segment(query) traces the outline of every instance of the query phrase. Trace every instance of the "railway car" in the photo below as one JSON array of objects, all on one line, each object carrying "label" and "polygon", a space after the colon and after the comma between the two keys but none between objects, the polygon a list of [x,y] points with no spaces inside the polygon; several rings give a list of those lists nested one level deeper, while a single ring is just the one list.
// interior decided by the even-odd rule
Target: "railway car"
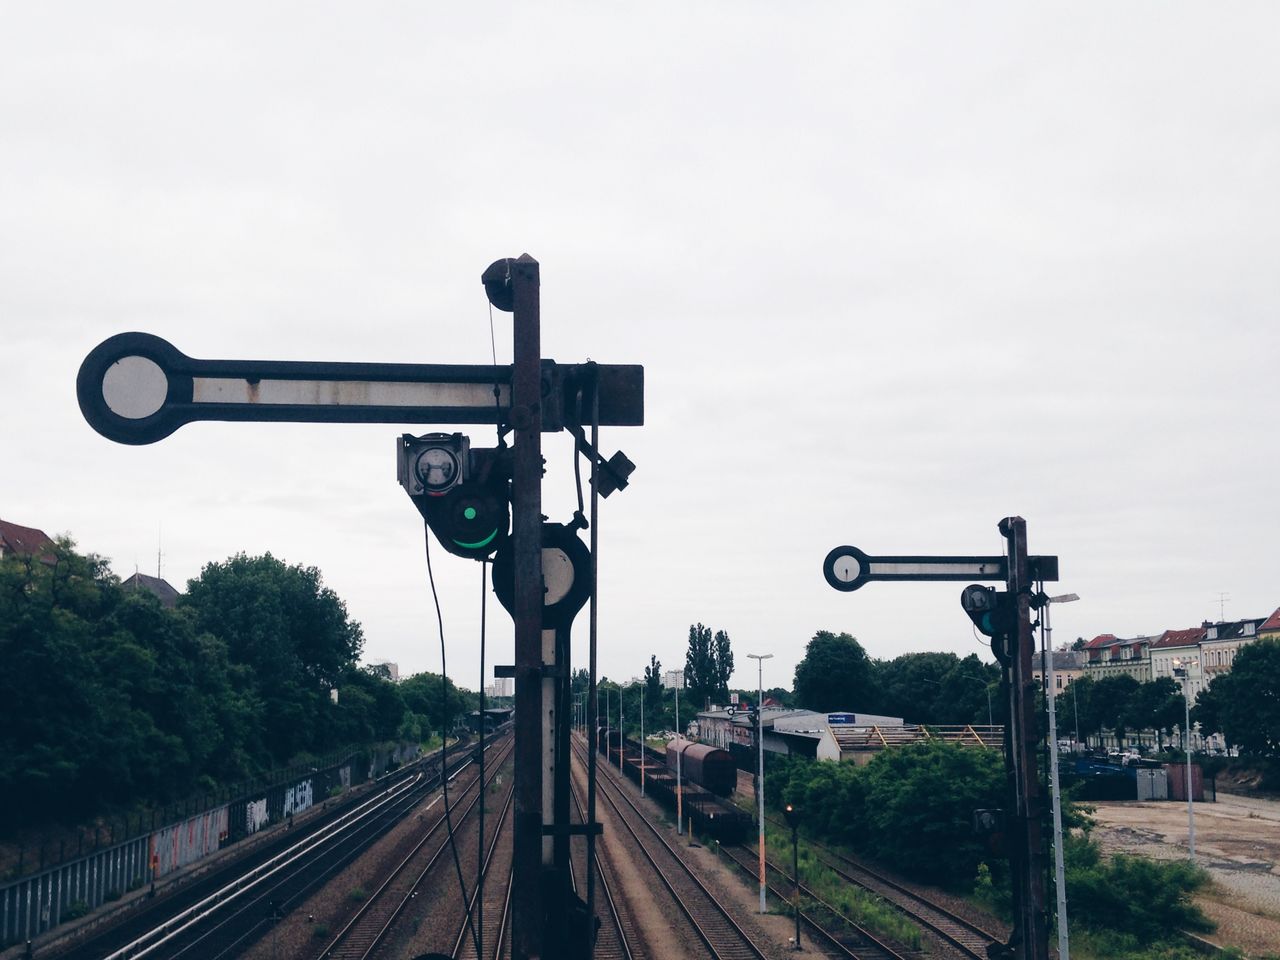
[{"label": "railway car", "polygon": [[[724,843],[740,842],[749,832],[753,823],[751,816],[688,778],[682,765],[681,808],[684,818],[692,822],[693,830]],[[644,773],[646,793],[673,813],[676,809],[677,781],[674,768],[667,768],[663,754],[647,748],[642,752],[647,755]],[[634,782],[640,783],[642,750],[638,743],[629,739],[623,739],[623,773]],[[616,764],[618,747],[610,750],[611,766]]]},{"label": "railway car", "polygon": [[734,793],[737,780],[737,767],[731,755],[723,749],[678,738],[668,743],[666,761],[669,769],[675,772],[678,756],[681,766],[682,776],[719,796],[728,797]]}]

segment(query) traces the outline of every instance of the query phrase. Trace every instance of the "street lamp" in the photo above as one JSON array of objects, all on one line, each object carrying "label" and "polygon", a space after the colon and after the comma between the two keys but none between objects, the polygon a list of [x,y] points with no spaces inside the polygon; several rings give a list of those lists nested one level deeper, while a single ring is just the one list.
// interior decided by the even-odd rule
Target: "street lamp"
[{"label": "street lamp", "polygon": [[1190,668],[1199,664],[1198,658],[1183,659],[1175,657],[1172,662],[1174,676],[1182,679],[1186,724],[1186,739],[1184,745],[1186,753],[1186,786],[1189,827],[1189,860],[1195,862],[1195,830],[1192,788],[1191,751],[1191,727],[1189,715],[1190,701],[1188,690],[1190,679]]},{"label": "street lamp", "polygon": [[800,880],[798,868],[798,832],[799,814],[792,804],[787,803],[784,810],[785,819],[791,829],[793,848],[793,864],[794,894],[795,898],[794,909],[796,931],[795,936],[795,950],[801,950],[800,908]]},{"label": "street lamp", "polygon": [[764,660],[772,658],[772,654],[759,655],[747,653],[747,658],[758,660],[758,695],[756,712],[757,716],[757,734],[759,761],[759,769],[757,783],[758,813],[759,881],[760,914],[767,912],[766,893],[766,875],[765,870],[766,850],[764,810],[764,769],[762,671]]},{"label": "street lamp", "polygon": [[[676,789],[677,811],[677,835],[683,834],[682,800],[682,777],[681,773],[683,748],[677,742],[676,759],[676,768],[677,780]],[[675,727],[677,740],[682,739],[679,719],[679,690],[684,682],[684,670],[676,671],[674,688],[675,692]]]},{"label": "street lamp", "polygon": [[1050,750],[1050,774],[1057,909],[1059,960],[1069,960],[1069,949],[1060,790],[1055,706],[1056,694],[1054,687],[1052,629],[1050,623],[1050,609],[1053,604],[1079,601],[1078,594],[1071,593],[1045,598],[1043,618],[1045,635],[1045,645],[1043,671],[1046,683],[1046,701],[1048,716],[1048,735]]},{"label": "street lamp", "polygon": [[640,782],[642,799],[645,795],[645,772],[647,755],[646,754],[646,743],[644,733],[644,697],[647,681],[641,683],[640,694],[640,729],[639,733],[640,751]]}]

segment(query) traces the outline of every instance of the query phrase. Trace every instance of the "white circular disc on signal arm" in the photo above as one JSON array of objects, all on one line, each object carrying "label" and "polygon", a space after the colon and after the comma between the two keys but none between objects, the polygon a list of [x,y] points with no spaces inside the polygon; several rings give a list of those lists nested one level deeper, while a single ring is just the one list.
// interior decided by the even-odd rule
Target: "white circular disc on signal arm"
[{"label": "white circular disc on signal arm", "polygon": [[832,571],[836,579],[844,583],[850,583],[857,579],[861,571],[861,566],[856,557],[847,554],[837,557],[832,566]]},{"label": "white circular disc on signal arm", "polygon": [[549,606],[560,602],[571,590],[575,577],[572,560],[562,549],[553,547],[542,549],[542,563],[543,579],[545,587],[544,606]]},{"label": "white circular disc on signal arm", "polygon": [[111,412],[125,419],[138,420],[154,415],[163,408],[169,389],[168,379],[163,369],[151,359],[140,356],[125,356],[110,365],[102,379],[102,397]]}]

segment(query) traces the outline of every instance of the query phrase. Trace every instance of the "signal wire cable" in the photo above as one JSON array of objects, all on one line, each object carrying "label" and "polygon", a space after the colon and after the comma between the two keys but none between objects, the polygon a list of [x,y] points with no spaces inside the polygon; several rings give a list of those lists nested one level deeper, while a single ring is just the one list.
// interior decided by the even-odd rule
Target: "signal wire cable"
[{"label": "signal wire cable", "polygon": [[[500,393],[499,383],[495,381],[493,388],[493,394],[495,402],[495,412],[497,443],[499,449],[505,449],[507,445],[504,432],[501,414]],[[494,328],[493,306],[491,301],[488,306],[492,365],[497,368],[496,347],[496,340]]]},{"label": "signal wire cable", "polygon": [[[424,541],[428,575],[438,622],[442,668],[441,673],[442,705],[444,712],[448,715],[448,685],[445,641],[442,616],[438,593],[433,574],[430,546],[430,532],[424,527]],[[442,792],[447,835],[464,906],[469,898],[461,867],[452,820],[447,777],[442,777]],[[447,770],[447,731],[442,731],[442,770]],[[477,957],[481,956],[479,939],[469,914],[466,921],[476,945]],[[483,780],[479,787],[483,794]]]},{"label": "signal wire cable", "polygon": [[483,960],[483,942],[484,888],[486,876],[485,863],[485,800],[484,796],[486,705],[484,685],[486,653],[486,625],[487,603],[486,578],[488,563],[487,558],[481,561],[480,600],[481,619],[480,624],[480,682],[479,705],[479,773],[480,781],[479,824],[478,871],[476,903],[477,919],[475,926],[477,941],[477,960]]}]

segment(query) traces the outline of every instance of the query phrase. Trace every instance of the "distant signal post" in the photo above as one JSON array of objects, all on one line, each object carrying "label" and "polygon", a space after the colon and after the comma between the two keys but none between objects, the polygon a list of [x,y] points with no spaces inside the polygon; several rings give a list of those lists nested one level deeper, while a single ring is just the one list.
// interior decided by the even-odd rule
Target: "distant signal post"
[{"label": "distant signal post", "polygon": [[978,629],[992,638],[992,651],[1001,665],[1010,721],[1004,734],[1009,803],[1004,818],[1005,833],[1009,838],[1014,901],[1014,930],[1002,956],[1025,960],[1049,960],[1042,822],[1045,806],[1036,772],[1036,750],[1039,740],[1035,718],[1035,683],[1032,664],[1034,649],[1030,610],[1048,601],[1042,594],[1032,593],[1035,582],[1058,581],[1058,557],[1027,555],[1026,522],[1018,516],[1002,520],[998,527],[1007,544],[1004,556],[871,556],[856,547],[845,545],[830,550],[823,563],[824,578],[836,591],[853,592],[872,581],[972,581],[1005,582],[1005,593],[974,583],[962,590],[962,606]]}]

